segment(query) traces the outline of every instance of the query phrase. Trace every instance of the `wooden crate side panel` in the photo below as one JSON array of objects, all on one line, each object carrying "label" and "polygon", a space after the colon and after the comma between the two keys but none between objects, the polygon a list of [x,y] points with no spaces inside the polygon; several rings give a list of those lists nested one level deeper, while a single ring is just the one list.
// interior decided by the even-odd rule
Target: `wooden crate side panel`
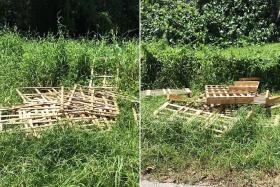
[{"label": "wooden crate side panel", "polygon": [[240,92],[238,91],[247,92],[257,92],[258,88],[259,87],[253,86],[229,86],[229,92]]}]

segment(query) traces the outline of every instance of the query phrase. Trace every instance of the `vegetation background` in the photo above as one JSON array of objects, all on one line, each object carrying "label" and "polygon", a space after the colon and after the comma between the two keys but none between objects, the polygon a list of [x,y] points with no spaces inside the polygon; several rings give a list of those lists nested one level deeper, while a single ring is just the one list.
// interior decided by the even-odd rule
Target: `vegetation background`
[{"label": "vegetation background", "polygon": [[143,40],[142,49],[142,89],[161,87],[172,87],[176,86],[181,87],[195,86],[200,88],[206,83],[220,83],[232,82],[240,77],[249,76],[259,76],[263,81],[262,87],[267,88],[269,84],[271,89],[277,88],[279,84],[278,76],[279,70],[279,64],[278,62],[279,54],[277,50],[278,44],[272,44],[264,45],[267,43],[277,43],[279,40],[279,9],[280,5],[278,0],[268,0],[264,1],[256,0],[243,1],[232,0],[228,1],[204,0],[185,1],[181,0],[175,2],[160,0],[143,0],[141,10],[142,20],[142,28],[141,32]]},{"label": "vegetation background", "polygon": [[[139,75],[138,60],[138,1],[122,1],[86,0],[74,1],[70,0],[48,1],[26,0],[28,1],[0,0],[0,105],[1,106],[9,106],[21,103],[14,89],[23,86],[71,86],[75,83],[88,84],[92,67],[95,74],[111,74],[120,78],[115,82],[120,94],[132,99],[138,98],[138,85]],[[87,130],[78,127],[74,128],[69,127],[69,123],[60,124],[60,127],[48,130],[39,138],[26,135],[20,132],[12,133],[2,133],[0,137],[0,186],[134,186],[138,186],[139,150],[139,128],[133,117],[132,107],[135,107],[133,103],[122,98],[118,98],[118,102],[121,112],[116,122],[112,125],[112,129],[104,129],[94,128]]]},{"label": "vegetation background", "polygon": [[120,0],[116,1],[112,0],[59,0],[55,1],[43,0],[0,0],[0,26],[8,26],[12,27],[15,26],[20,29],[21,32],[36,32],[36,34],[43,35],[51,32],[55,34],[59,29],[58,20],[64,27],[64,31],[68,33],[72,37],[87,36],[89,37],[102,36],[110,32],[117,33],[117,35],[125,37],[131,36],[138,37],[139,27],[139,8],[137,0]]},{"label": "vegetation background", "polygon": [[195,0],[179,0],[175,2],[162,0],[143,0],[141,8],[142,38],[147,41],[153,39],[163,39],[172,44],[177,44],[181,43],[186,44],[208,44],[224,46],[250,44],[254,43],[278,41],[279,37],[279,14],[280,2],[277,0]]}]

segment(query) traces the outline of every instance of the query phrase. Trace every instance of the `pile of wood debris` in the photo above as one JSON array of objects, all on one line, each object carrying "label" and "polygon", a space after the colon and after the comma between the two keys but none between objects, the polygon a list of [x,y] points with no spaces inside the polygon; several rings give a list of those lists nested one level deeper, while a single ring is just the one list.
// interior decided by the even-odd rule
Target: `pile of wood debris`
[{"label": "pile of wood debris", "polygon": [[[238,81],[235,81],[233,85],[205,85],[205,94],[198,98],[185,98],[190,97],[191,91],[186,88],[177,90],[173,89],[163,89],[163,91],[158,90],[152,91],[154,90],[143,91],[141,96],[150,96],[167,95],[167,99],[168,101],[163,104],[154,112],[154,116],[158,117],[163,116],[167,119],[172,120],[175,118],[181,118],[189,122],[190,122],[196,119],[203,121],[204,127],[218,133],[222,133],[231,128],[231,125],[237,120],[234,114],[239,105],[259,104],[264,106],[267,108],[272,108],[279,107],[280,105],[275,105],[280,102],[280,96],[271,96],[268,91],[264,94],[258,94],[259,80],[261,79],[254,77],[249,78],[242,78]],[[279,116],[271,116],[274,120],[274,124],[279,124],[280,118]],[[253,114],[249,111],[248,118]]]},{"label": "pile of wood debris", "polygon": [[58,124],[59,121],[85,122],[87,123],[81,123],[86,126],[92,125],[103,126],[107,126],[113,122],[119,114],[119,110],[117,102],[117,94],[114,87],[104,85],[99,87],[93,86],[91,82],[88,86],[75,85],[72,87],[26,87],[17,89],[17,92],[23,101],[23,104],[6,108],[0,108],[0,131],[9,131],[13,129],[19,129],[32,132],[39,131],[48,127]]}]

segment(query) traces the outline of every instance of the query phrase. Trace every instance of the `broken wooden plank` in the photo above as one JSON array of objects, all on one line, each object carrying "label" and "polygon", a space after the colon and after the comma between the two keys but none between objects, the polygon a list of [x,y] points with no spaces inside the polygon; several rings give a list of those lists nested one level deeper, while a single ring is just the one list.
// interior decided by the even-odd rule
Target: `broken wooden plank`
[{"label": "broken wooden plank", "polygon": [[26,99],[22,93],[17,89],[16,90],[17,92],[25,104],[27,102]]},{"label": "broken wooden plank", "polygon": [[77,86],[75,83],[73,90],[72,88],[71,93],[71,94],[66,105],[70,105],[76,90]]},{"label": "broken wooden plank", "polygon": [[157,115],[158,113],[169,105],[169,102],[165,102],[164,104],[159,107],[156,111],[154,111],[153,115]]},{"label": "broken wooden plank", "polygon": [[191,91],[189,88],[184,88],[182,89],[163,89],[149,90],[141,91],[141,96],[145,97],[146,96],[166,96],[171,94],[174,95],[185,95],[190,96],[192,92]]},{"label": "broken wooden plank", "polygon": [[276,104],[279,104],[280,102],[280,96],[271,96],[273,97],[269,97],[267,100],[266,106],[267,105],[268,106],[272,106]]}]

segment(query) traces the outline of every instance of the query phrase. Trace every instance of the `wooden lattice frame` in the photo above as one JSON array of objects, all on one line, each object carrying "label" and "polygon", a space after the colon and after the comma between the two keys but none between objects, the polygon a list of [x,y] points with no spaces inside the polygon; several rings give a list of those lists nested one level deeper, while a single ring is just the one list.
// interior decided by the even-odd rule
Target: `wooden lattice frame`
[{"label": "wooden lattice frame", "polygon": [[[153,114],[158,117],[159,116],[163,116],[168,120],[174,120],[174,118],[181,118],[187,121],[185,123],[189,123],[196,119],[198,119],[204,123],[201,124],[205,124],[201,127],[208,129],[209,129],[217,133],[223,133],[229,129],[236,119],[233,117],[227,116],[223,114],[207,112],[202,110],[195,109],[187,106],[183,106],[175,104],[173,104],[169,102],[166,102],[158,108]],[[219,123],[214,123],[217,122]]]}]

